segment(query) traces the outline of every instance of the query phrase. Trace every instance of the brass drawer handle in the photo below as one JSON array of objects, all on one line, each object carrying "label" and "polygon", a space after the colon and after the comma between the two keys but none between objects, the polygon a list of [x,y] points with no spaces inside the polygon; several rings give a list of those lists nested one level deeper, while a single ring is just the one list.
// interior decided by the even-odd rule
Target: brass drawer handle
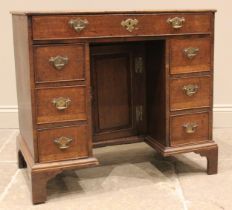
[{"label": "brass drawer handle", "polygon": [[86,27],[89,23],[87,19],[82,19],[78,18],[76,19],[72,19],[68,22],[71,27],[77,32],[81,32],[82,30],[86,28]]},{"label": "brass drawer handle", "polygon": [[56,139],[54,139],[54,143],[59,147],[59,149],[63,150],[69,148],[70,146],[69,144],[74,140],[71,138],[66,137],[62,136]]},{"label": "brass drawer handle", "polygon": [[182,28],[185,21],[185,18],[183,17],[179,18],[181,17],[176,17],[172,18],[168,18],[167,23],[168,23],[173,27],[171,28],[178,29]]},{"label": "brass drawer handle", "polygon": [[186,56],[190,59],[194,58],[198,53],[200,50],[199,48],[189,47],[187,49],[186,47],[183,51]]},{"label": "brass drawer handle", "polygon": [[183,89],[186,95],[188,96],[192,96],[196,94],[199,88],[199,86],[198,85],[190,84],[189,85],[183,86]]},{"label": "brass drawer handle", "polygon": [[68,98],[58,97],[60,98],[54,98],[52,101],[52,102],[58,111],[59,110],[64,110],[68,108],[71,102],[72,101]]},{"label": "brass drawer handle", "polygon": [[55,57],[51,57],[49,60],[49,61],[53,66],[56,70],[61,70],[67,65],[68,61],[69,60],[67,56],[63,57],[59,55]]},{"label": "brass drawer handle", "polygon": [[189,134],[195,133],[198,126],[198,124],[194,122],[192,123],[187,123],[183,125],[183,129],[184,128],[186,133]]},{"label": "brass drawer handle", "polygon": [[139,28],[136,28],[136,24],[137,25],[139,21],[137,19],[133,19],[129,18],[127,19],[122,21],[121,24],[124,28],[130,32],[132,32],[135,28],[136,30]]}]

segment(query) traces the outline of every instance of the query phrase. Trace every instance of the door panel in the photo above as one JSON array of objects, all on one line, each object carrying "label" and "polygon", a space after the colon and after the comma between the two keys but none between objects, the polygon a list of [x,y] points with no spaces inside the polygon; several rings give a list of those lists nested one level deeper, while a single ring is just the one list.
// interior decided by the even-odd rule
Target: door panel
[{"label": "door panel", "polygon": [[109,140],[137,135],[138,132],[136,123],[135,106],[138,101],[137,98],[139,98],[134,88],[135,84],[134,57],[136,56],[136,52],[142,52],[137,48],[142,48],[142,46],[126,45],[112,45],[105,46],[93,46],[91,50],[92,62],[91,69],[93,77],[92,79],[93,89],[93,114],[94,140],[96,142]]},{"label": "door panel", "polygon": [[104,56],[100,58],[96,59],[95,68],[97,75],[97,93],[99,121],[99,131],[108,130],[118,129],[123,128],[127,128],[131,126],[131,100],[130,93],[131,89],[130,84],[130,66],[129,61],[128,54],[120,54],[114,55]]}]

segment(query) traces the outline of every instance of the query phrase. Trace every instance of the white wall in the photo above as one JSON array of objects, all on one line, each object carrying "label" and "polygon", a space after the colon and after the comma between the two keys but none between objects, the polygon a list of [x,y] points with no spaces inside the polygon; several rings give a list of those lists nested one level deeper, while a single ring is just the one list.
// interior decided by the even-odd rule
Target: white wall
[{"label": "white wall", "polygon": [[217,9],[216,18],[215,51],[215,63],[214,96],[214,127],[232,127],[232,92],[232,72],[230,64],[232,60],[231,52],[232,48],[232,29],[231,24],[232,14],[231,9],[232,3],[227,0],[206,0],[202,1],[198,0],[187,0],[189,1],[175,0],[170,1],[166,0],[117,0],[67,0],[63,1],[59,0],[48,0],[44,1],[38,0],[11,0],[9,1],[2,1],[0,7],[0,24],[1,28],[0,37],[0,63],[1,67],[0,86],[0,128],[12,128],[18,126],[17,119],[17,103],[15,82],[14,61],[12,27],[11,16],[8,12],[14,10],[32,10],[61,11],[65,10],[80,11],[95,11],[118,10],[163,10],[200,9]]}]

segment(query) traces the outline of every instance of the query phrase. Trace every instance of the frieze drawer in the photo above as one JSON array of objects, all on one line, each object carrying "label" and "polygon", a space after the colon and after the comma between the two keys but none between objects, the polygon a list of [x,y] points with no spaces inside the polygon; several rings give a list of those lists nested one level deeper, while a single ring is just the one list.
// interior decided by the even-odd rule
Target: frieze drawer
[{"label": "frieze drawer", "polygon": [[178,34],[201,33],[210,33],[211,27],[211,18],[210,14],[203,14],[169,13],[165,14],[121,14],[99,15],[70,15],[38,16],[32,17],[33,36],[33,40],[68,39],[99,37],[108,37],[133,36],[137,35],[142,36],[155,36],[167,34]]}]

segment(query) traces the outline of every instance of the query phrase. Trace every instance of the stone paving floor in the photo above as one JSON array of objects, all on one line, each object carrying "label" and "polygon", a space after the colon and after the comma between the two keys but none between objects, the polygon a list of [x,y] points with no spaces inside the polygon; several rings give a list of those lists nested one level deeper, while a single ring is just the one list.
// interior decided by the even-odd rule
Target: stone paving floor
[{"label": "stone paving floor", "polygon": [[216,175],[206,175],[206,159],[196,154],[192,153],[166,158],[162,158],[151,148],[144,143],[140,143],[100,148],[94,150],[95,156],[99,159],[101,164],[99,167],[65,172],[59,175],[48,183],[48,198],[47,203],[33,206],[31,202],[27,178],[24,169],[17,169],[16,159],[15,138],[19,130],[0,130],[0,210],[6,210],[10,209],[17,210],[39,209],[48,210],[153,210],[219,210],[223,209],[232,210],[232,129],[214,129],[214,139],[219,145],[219,173]]}]

